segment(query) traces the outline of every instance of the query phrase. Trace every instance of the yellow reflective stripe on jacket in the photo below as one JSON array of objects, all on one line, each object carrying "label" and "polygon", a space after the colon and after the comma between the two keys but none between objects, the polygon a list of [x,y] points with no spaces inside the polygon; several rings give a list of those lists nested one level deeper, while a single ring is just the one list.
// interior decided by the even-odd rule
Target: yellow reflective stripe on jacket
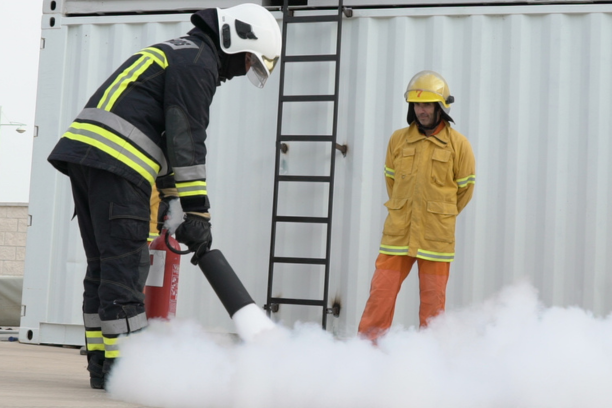
[{"label": "yellow reflective stripe on jacket", "polygon": [[207,195],[206,185],[206,181],[193,181],[189,182],[176,182],[176,189],[177,187],[179,197],[183,197],[201,195]]},{"label": "yellow reflective stripe on jacket", "polygon": [[75,121],[82,123],[93,123],[100,125],[114,133],[129,141],[162,166],[159,173],[163,173],[167,172],[168,168],[166,159],[162,150],[152,139],[126,120],[114,113],[95,108],[85,108],[77,117]]},{"label": "yellow reflective stripe on jacket", "polygon": [[427,260],[441,262],[453,262],[455,253],[441,253],[419,249],[417,252],[417,258],[425,259]]},{"label": "yellow reflective stripe on jacket", "polygon": [[390,178],[393,179],[395,178],[395,170],[388,167],[385,167],[385,176]]},{"label": "yellow reflective stripe on jacket", "polygon": [[380,253],[390,255],[408,255],[409,246],[395,246],[381,245],[379,251]]},{"label": "yellow reflective stripe on jacket", "polygon": [[105,350],[102,333],[101,331],[85,331],[86,338],[87,350],[90,351],[103,351]]},{"label": "yellow reflective stripe on jacket", "polygon": [[134,55],[142,55],[136,61],[122,72],[105,91],[103,96],[96,107],[107,111],[111,110],[117,100],[130,84],[136,81],[154,62],[164,69],[168,66],[165,54],[160,50],[153,48],[147,48]]},{"label": "yellow reflective stripe on jacket", "polygon": [[119,343],[118,345],[119,339],[120,338],[112,338],[104,337],[105,357],[106,358],[117,358],[120,356]]},{"label": "yellow reflective stripe on jacket", "polygon": [[470,175],[470,176],[456,180],[458,187],[464,187],[468,185],[469,184],[475,184],[475,180],[476,176],[474,175]]},{"label": "yellow reflective stripe on jacket", "polygon": [[161,167],[124,139],[117,135],[101,127],[92,124],[73,122],[71,126],[63,136],[73,140],[88,144],[101,150],[122,162],[137,172],[148,181],[152,186],[155,182],[156,177]]},{"label": "yellow reflective stripe on jacket", "polygon": [[149,243],[155,240],[159,235],[159,233],[156,233],[150,232],[148,237],[147,240]]},{"label": "yellow reflective stripe on jacket", "polygon": [[164,52],[158,48],[148,47],[135,54],[145,55],[153,59],[155,63],[157,63],[162,69],[166,69],[168,65],[167,59]]}]

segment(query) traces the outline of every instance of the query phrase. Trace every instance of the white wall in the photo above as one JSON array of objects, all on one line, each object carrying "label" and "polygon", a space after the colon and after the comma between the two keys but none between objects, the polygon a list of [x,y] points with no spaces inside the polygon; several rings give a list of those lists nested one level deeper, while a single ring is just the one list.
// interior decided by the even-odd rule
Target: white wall
[{"label": "white wall", "polygon": [[[447,308],[457,308],[477,302],[516,280],[527,278],[538,288],[546,305],[579,305],[601,316],[612,311],[612,281],[604,261],[612,250],[612,212],[607,206],[612,196],[610,124],[612,49],[612,5],[561,6],[464,7],[356,10],[353,18],[344,19],[340,91],[339,143],[350,146],[347,158],[337,155],[330,296],[342,304],[341,318],[328,318],[328,328],[340,336],[353,335],[366,300],[384,219],[386,195],[382,170],[387,141],[393,130],[405,126],[406,105],[402,98],[409,78],[420,69],[432,69],[444,75],[456,100],[451,112],[458,130],[471,140],[477,159],[476,196],[458,220],[456,260],[451,267]],[[47,44],[41,55],[37,117],[39,136],[35,142],[31,212],[34,218],[28,236],[24,298],[28,313],[22,320],[22,342],[31,330],[31,341],[66,342],[79,338],[81,285],[85,264],[76,222],[70,222],[73,207],[67,178],[54,171],[45,158],[90,95],[114,68],[138,48],[182,34],[189,29],[188,15],[57,18],[55,28],[42,30]],[[213,217],[214,247],[222,250],[259,306],[266,302],[279,75],[273,75],[263,91],[256,89],[241,77],[219,87],[211,112],[208,175]],[[232,331],[231,321],[200,272],[184,258],[180,278],[178,316],[197,319],[211,330]],[[333,51],[333,25],[299,26],[288,34],[296,53]],[[289,170],[319,171],[329,165],[329,152],[292,144],[284,159]],[[325,108],[309,106],[310,112],[290,112],[284,125],[293,132],[320,131],[331,123]],[[395,324],[417,325],[418,288],[415,274],[409,277],[398,299]],[[323,91],[330,88],[324,67],[319,70],[295,70],[287,85],[289,92]],[[287,230],[281,250],[298,254],[321,251],[321,231],[300,232],[295,240]],[[278,282],[278,292],[285,296],[316,295],[320,276],[305,278],[286,277]],[[298,320],[320,321],[319,309],[285,305],[276,317],[288,325]],[[297,191],[287,190],[288,208],[304,215],[315,215],[323,208],[302,202]]]}]

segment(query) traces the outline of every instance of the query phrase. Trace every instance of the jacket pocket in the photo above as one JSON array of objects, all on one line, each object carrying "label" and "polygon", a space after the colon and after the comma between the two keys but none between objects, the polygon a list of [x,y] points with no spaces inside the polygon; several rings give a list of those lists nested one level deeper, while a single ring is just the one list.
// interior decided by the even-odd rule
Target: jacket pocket
[{"label": "jacket pocket", "polygon": [[450,161],[452,153],[450,150],[439,149],[435,149],[432,156],[432,172],[431,174],[433,182],[441,186],[445,185],[450,168],[451,163]]},{"label": "jacket pocket", "polygon": [[438,202],[429,201],[427,204],[427,211],[425,217],[425,225],[424,227],[426,240],[453,243],[455,239],[455,229],[456,217],[458,212],[456,203]]},{"label": "jacket pocket", "polygon": [[401,175],[405,175],[412,174],[413,170],[415,154],[416,150],[414,147],[406,147],[402,149],[402,153],[400,158],[400,162],[398,166],[396,166],[396,179],[397,177],[398,169],[400,174]]},{"label": "jacket pocket", "polygon": [[112,202],[111,201],[109,218],[110,224],[110,236],[121,239],[137,240],[147,239],[149,227],[149,220],[150,216],[148,212],[149,208],[142,208],[138,206],[126,206]]},{"label": "jacket pocket", "polygon": [[383,234],[396,236],[401,235],[406,235],[408,226],[408,209],[406,206],[407,199],[394,199],[392,198],[384,204],[388,211],[388,215],[384,223]]}]

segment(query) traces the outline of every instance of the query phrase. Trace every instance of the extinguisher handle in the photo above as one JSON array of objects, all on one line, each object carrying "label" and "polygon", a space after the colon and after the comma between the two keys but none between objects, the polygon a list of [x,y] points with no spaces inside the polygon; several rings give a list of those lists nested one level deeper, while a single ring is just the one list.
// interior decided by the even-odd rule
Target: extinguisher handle
[{"label": "extinguisher handle", "polygon": [[191,251],[189,250],[179,250],[175,249],[171,246],[169,242],[169,238],[170,234],[166,231],[165,238],[165,242],[167,247],[170,251],[180,255],[183,255],[191,253]]}]

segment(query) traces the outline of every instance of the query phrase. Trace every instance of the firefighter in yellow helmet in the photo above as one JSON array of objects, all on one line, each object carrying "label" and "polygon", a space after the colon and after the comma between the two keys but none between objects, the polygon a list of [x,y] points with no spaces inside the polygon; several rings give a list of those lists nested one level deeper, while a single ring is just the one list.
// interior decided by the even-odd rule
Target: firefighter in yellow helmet
[{"label": "firefighter in yellow helmet", "polygon": [[421,328],[427,326],[428,320],[444,311],[446,288],[450,267],[455,255],[455,223],[457,215],[463,210],[472,197],[475,180],[475,161],[471,146],[466,137],[451,128],[450,105],[454,100],[443,77],[434,71],[421,71],[412,78],[405,93],[405,99],[409,104],[407,118],[409,126],[394,132],[389,141],[385,165],[385,177],[389,199],[385,204],[388,210],[370,293],[358,330],[361,335],[373,340],[384,334],[392,324],[396,299],[402,283],[408,275],[414,263],[418,264],[420,299],[419,319]]}]

